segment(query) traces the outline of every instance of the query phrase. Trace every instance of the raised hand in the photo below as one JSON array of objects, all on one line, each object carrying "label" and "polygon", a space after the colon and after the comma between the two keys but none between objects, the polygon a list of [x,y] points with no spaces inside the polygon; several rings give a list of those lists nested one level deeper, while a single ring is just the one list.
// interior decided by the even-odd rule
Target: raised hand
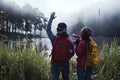
[{"label": "raised hand", "polygon": [[55,14],[57,13],[53,12],[52,12],[50,17],[52,18],[50,19],[55,19],[56,18]]}]

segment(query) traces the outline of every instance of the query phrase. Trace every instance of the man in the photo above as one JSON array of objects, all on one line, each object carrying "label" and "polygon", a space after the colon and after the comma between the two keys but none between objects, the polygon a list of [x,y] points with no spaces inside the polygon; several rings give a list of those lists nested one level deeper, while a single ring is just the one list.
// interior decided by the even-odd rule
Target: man
[{"label": "man", "polygon": [[58,24],[57,30],[57,34],[55,35],[53,34],[51,30],[51,26],[53,19],[54,19],[56,18],[55,13],[56,12],[53,12],[50,17],[47,27],[47,34],[49,38],[51,41],[53,49],[52,48],[51,57],[52,55],[51,60],[51,66],[52,80],[57,80],[59,79],[60,71],[62,74],[63,80],[69,80],[69,62],[70,58],[74,55],[74,47],[72,42],[69,38],[69,36],[67,32],[67,25],[64,23],[63,22]]}]

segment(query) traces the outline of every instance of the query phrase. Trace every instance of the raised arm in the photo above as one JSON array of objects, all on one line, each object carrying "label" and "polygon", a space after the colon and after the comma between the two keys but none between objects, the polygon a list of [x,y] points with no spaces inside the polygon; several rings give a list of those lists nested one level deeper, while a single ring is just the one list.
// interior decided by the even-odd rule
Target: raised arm
[{"label": "raised arm", "polygon": [[46,31],[49,38],[51,41],[53,46],[54,38],[55,40],[55,35],[52,33],[51,28],[52,22],[54,18],[55,20],[55,12],[52,12],[49,20],[48,23]]}]

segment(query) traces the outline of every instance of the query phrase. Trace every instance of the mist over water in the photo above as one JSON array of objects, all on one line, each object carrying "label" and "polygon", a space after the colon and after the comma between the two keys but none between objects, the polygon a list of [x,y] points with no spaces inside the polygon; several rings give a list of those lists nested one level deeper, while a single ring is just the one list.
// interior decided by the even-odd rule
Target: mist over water
[{"label": "mist over water", "polygon": [[[120,10],[119,6],[120,8],[120,1],[118,0],[98,0],[100,1],[90,3],[87,5],[83,7],[81,8],[83,9],[81,9],[77,12],[74,13],[76,21],[76,23],[80,21],[79,20],[83,21],[84,23],[84,25],[92,20],[99,20],[99,16],[100,16],[102,21],[103,20],[105,19],[113,16],[119,14]],[[100,9],[100,14],[99,12]]]},{"label": "mist over water", "polygon": [[[65,11],[59,12],[59,10],[57,10],[56,14],[57,18],[54,20],[52,29],[54,33],[56,32],[56,28],[58,23],[62,21],[63,22],[65,22],[68,26],[68,32],[71,33],[75,33],[80,34],[80,30],[83,26],[87,26],[92,27],[93,31],[94,29],[95,34],[99,35],[99,33],[106,34],[108,35],[114,33],[112,34],[117,34],[111,31],[109,31],[113,29],[109,26],[112,26],[114,28],[116,24],[120,22],[120,4],[120,0],[91,0],[93,1],[88,0],[88,3],[87,0],[86,0],[87,4],[80,6],[77,10],[69,12]],[[33,6],[32,5],[27,3],[23,6],[22,7],[15,2],[16,1],[8,0],[0,0],[0,10],[8,11],[9,13],[17,16],[20,17],[24,15],[29,15],[33,16],[36,15],[41,16],[45,16],[43,15],[47,13],[43,13],[37,10],[40,8],[33,8]],[[105,30],[102,30],[101,29],[101,33],[99,27],[102,27],[100,28]],[[48,15],[49,15],[48,18],[49,18],[51,11]],[[43,35],[47,34],[46,33],[45,31]],[[115,29],[118,30],[120,30],[120,28]],[[97,42],[100,44],[103,42],[99,42]],[[51,49],[51,44],[49,48]],[[42,14],[37,14],[37,13],[41,13]],[[103,40],[105,39],[101,39],[100,41]],[[46,43],[49,44],[50,44],[50,42]],[[47,6],[42,6],[45,7]],[[106,33],[109,32],[108,34]],[[70,9],[69,7],[68,9]],[[99,23],[100,21],[100,25]],[[99,39],[97,40],[99,41]],[[69,2],[68,3],[69,5]]]},{"label": "mist over water", "polygon": [[99,0],[99,1],[91,3],[84,7],[80,10],[73,15],[75,15],[78,17],[74,18],[75,20],[72,26],[70,27],[72,27],[71,32],[74,33],[74,32],[78,34],[80,33],[80,29],[84,26],[88,26],[92,28],[95,33],[96,36],[96,33],[98,37],[98,35],[105,36],[120,36],[120,34],[118,30],[120,30],[120,7],[119,9],[120,5],[120,1],[118,0],[103,0],[105,1],[101,0],[101,1]]},{"label": "mist over water", "polygon": [[[33,2],[33,5],[31,1],[28,1],[31,4],[25,3],[20,5],[19,1],[13,0],[0,0],[0,9],[2,5],[2,8],[3,6],[5,10],[9,11],[13,14],[14,11],[14,14],[18,14],[21,15],[25,14],[28,15],[26,14],[34,15],[35,13],[34,11],[38,12],[37,11],[37,7],[40,11],[42,7],[43,10],[43,7],[46,9],[46,13],[44,9],[44,13],[43,14],[41,10],[41,15],[43,15],[47,16],[48,19],[50,15],[51,12],[53,12],[49,10],[57,11],[56,12],[56,16],[58,17],[54,20],[53,24],[53,28],[52,29],[54,33],[56,32],[56,28],[58,23],[61,22],[65,22],[68,26],[68,31],[71,32],[73,28],[77,27],[76,25],[80,23],[81,21],[83,25],[83,26],[80,27],[86,26],[94,22],[98,24],[99,24],[99,17],[100,19],[101,25],[103,22],[104,24],[107,19],[109,19],[110,20],[113,16],[118,15],[120,16],[119,11],[120,13],[120,1],[118,0],[83,0],[85,1],[80,0],[70,1],[72,0],[60,1],[62,2],[58,1],[59,2],[62,4],[63,2],[63,6],[59,7],[55,6],[58,4],[59,5],[56,1],[54,2],[55,1],[50,2],[48,1],[44,1],[42,2],[46,5],[44,6],[40,6],[37,5],[35,10],[33,7],[34,6],[35,6]],[[39,4],[40,5],[42,4],[43,5],[41,2],[41,1],[35,0],[36,2],[40,2]],[[27,1],[23,1],[26,2],[27,2]],[[23,5],[22,7],[20,6]],[[69,6],[71,5],[72,7]],[[50,11],[49,13],[47,12]],[[79,2],[79,6],[78,4]],[[54,9],[51,9],[52,8]]]}]

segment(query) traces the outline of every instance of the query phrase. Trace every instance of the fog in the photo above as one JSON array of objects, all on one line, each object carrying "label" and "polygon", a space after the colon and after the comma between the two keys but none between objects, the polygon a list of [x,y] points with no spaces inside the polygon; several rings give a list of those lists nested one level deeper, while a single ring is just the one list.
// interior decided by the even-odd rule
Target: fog
[{"label": "fog", "polygon": [[10,14],[15,15],[19,17],[19,16],[23,17],[21,16],[27,16],[27,15],[31,16],[29,15],[34,16],[34,15],[37,16],[35,15],[39,16],[44,17],[44,14],[37,9],[39,8],[33,8],[30,4],[26,3],[24,3],[26,4],[22,6],[22,7],[15,2],[13,1],[11,1],[7,0],[9,1],[5,0],[0,0],[0,8],[1,12],[2,10],[9,13]]},{"label": "fog", "polygon": [[[94,22],[99,25],[101,24],[104,23],[102,24],[108,23],[105,21],[112,19],[115,15],[120,16],[120,0],[83,0],[85,1],[80,0],[76,0],[72,1],[73,0],[68,0],[64,1],[64,0],[60,2],[60,1],[51,1],[47,0],[38,2],[40,1],[38,0],[30,0],[23,1],[23,4],[22,1],[12,0],[0,0],[0,10],[2,6],[3,8],[3,9],[11,12],[12,15],[14,10],[14,14],[18,14],[22,15],[25,14],[29,14],[34,15],[35,13],[34,11],[42,12],[41,13],[42,16],[47,16],[49,18],[51,12],[53,11],[57,12],[56,13],[57,18],[54,20],[52,29],[55,33],[56,32],[56,28],[58,23],[61,22],[65,22],[68,26],[68,31],[70,32],[75,28],[77,28],[77,25],[81,23],[82,23],[82,26],[79,27],[88,26],[90,26],[87,24],[90,24]],[[37,8],[32,8],[35,7],[35,2]],[[28,3],[24,3],[25,2],[26,2],[28,1]],[[37,10],[39,9],[40,11]],[[99,27],[98,25],[97,27]],[[43,12],[45,13],[42,13]],[[99,23],[100,21],[100,24]]]},{"label": "fog", "polygon": [[76,17],[73,16],[73,23],[70,29],[72,33],[80,33],[80,29],[84,26],[88,26],[92,28],[93,28],[93,29],[95,33],[95,35],[109,36],[113,36],[117,35],[120,36],[120,32],[117,30],[120,30],[120,7],[119,9],[120,5],[120,1],[118,0],[103,0],[105,1],[100,1],[92,3],[84,7],[77,12],[74,13],[74,14]]},{"label": "fog", "polygon": [[[101,19],[101,20],[105,20],[103,19],[111,17],[117,14],[119,14],[120,10],[119,6],[120,8],[120,1],[118,0],[103,0],[105,1],[99,0],[98,2],[94,2],[89,4],[85,6],[81,9],[73,14],[72,13],[73,19],[75,19],[74,23],[78,23],[80,19],[81,20],[84,22],[84,25],[88,22],[92,20],[99,20],[99,16]],[[100,13],[99,11],[100,9]]]}]

